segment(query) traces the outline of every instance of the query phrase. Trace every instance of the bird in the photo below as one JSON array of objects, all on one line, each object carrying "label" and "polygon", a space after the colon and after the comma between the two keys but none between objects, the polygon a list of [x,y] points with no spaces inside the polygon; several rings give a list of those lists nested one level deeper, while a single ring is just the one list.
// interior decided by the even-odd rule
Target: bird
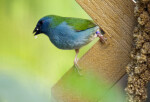
[{"label": "bird", "polygon": [[38,21],[34,30],[33,31],[34,36],[36,36],[39,34],[43,34],[47,35],[50,40],[57,48],[65,50],[75,50],[76,53],[74,61],[75,68],[76,68],[79,73],[80,68],[81,69],[78,64],[78,57],[79,49],[86,45],[96,38],[97,37],[99,37],[101,42],[105,42],[106,38],[105,39],[103,35],[106,33],[94,22],[94,21],[86,19],[80,18],[69,17],[65,17],[54,15],[49,15],[45,16]]}]

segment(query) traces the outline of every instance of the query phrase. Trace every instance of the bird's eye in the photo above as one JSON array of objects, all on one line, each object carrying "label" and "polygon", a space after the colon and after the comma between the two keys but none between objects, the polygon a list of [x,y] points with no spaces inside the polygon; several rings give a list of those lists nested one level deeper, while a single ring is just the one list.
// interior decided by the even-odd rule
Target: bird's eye
[{"label": "bird's eye", "polygon": [[38,22],[40,23],[41,26],[43,23],[43,21]]}]

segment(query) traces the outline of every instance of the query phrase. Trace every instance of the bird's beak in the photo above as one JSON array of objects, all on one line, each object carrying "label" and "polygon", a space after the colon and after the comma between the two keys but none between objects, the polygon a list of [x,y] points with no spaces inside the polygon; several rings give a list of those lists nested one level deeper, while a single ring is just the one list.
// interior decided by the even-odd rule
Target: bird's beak
[{"label": "bird's beak", "polygon": [[35,36],[41,33],[40,28],[41,27],[36,26],[33,32],[34,36]]}]

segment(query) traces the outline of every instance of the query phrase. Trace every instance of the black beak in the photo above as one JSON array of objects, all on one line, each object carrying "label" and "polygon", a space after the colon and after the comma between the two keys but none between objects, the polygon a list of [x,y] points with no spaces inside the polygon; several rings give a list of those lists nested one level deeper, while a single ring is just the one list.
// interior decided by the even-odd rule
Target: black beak
[{"label": "black beak", "polygon": [[40,27],[38,26],[37,25],[33,32],[34,36],[35,36],[41,33]]}]

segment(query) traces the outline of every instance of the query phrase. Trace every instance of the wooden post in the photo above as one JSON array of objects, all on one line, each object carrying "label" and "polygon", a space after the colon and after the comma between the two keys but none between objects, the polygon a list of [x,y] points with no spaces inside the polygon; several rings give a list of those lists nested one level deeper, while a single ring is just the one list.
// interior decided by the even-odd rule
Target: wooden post
[{"label": "wooden post", "polygon": [[[93,82],[89,79],[91,78],[87,79],[88,75],[86,74],[90,72],[95,74],[88,74],[90,75],[94,75],[94,79],[99,80],[99,82],[103,80],[104,83],[110,83],[105,86],[106,91],[114,85],[125,73],[125,68],[128,63],[129,63],[130,59],[130,54],[132,43],[132,32],[134,28],[135,23],[134,14],[134,5],[132,1],[133,0],[76,0],[81,6],[93,19],[106,33],[105,36],[107,38],[107,42],[104,44],[98,41],[79,61],[79,64],[82,69],[81,73],[83,74],[83,77],[76,75],[75,74],[73,69],[72,69],[65,74],[60,80],[52,89],[52,95],[56,102],[96,102],[102,97],[105,92],[99,96],[93,97],[89,99],[81,97],[87,92],[84,93],[84,88],[77,88],[78,92],[81,92],[79,93],[74,95],[72,91],[72,87],[73,85],[78,83],[79,87],[80,86],[80,82],[86,81],[85,88],[87,84],[87,82],[91,83]],[[74,80],[74,84],[70,83],[71,80]]]}]

